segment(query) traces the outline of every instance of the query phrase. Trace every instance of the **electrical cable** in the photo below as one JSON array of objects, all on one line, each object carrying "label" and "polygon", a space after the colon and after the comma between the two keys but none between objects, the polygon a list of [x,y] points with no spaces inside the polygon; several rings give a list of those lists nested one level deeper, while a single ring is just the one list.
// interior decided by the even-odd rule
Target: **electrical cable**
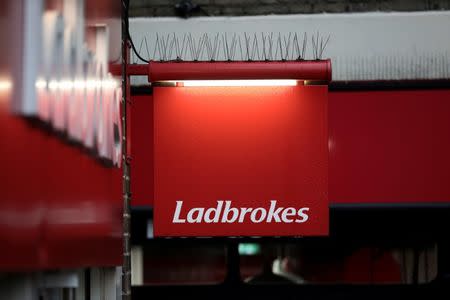
[{"label": "electrical cable", "polygon": [[130,0],[122,0],[122,4],[125,6],[126,18],[125,17],[126,28],[128,39],[129,40],[133,51],[137,57],[138,58],[142,61],[146,63],[149,63],[149,60],[144,59],[138,52],[131,37],[129,29],[129,4]]}]

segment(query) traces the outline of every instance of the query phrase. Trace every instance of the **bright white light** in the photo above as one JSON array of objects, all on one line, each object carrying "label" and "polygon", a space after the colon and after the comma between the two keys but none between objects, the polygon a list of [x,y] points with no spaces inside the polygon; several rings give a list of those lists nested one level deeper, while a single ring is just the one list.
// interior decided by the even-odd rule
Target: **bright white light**
[{"label": "bright white light", "polygon": [[[87,88],[87,89],[104,88],[116,88],[118,85],[118,81],[114,79],[110,78],[105,80],[92,79],[84,80],[76,79],[78,80],[62,80],[58,81],[56,80],[52,80],[47,83],[47,81],[43,79],[38,79],[35,84],[36,89],[44,89],[48,86],[49,89],[53,91],[58,90],[65,90],[69,91],[73,89],[77,89],[81,90]],[[11,88],[11,81],[4,81],[0,80],[0,90],[5,90]]]},{"label": "bright white light", "polygon": [[46,80],[42,79],[38,79],[35,84],[35,87],[38,89],[42,89],[46,88],[47,84]]},{"label": "bright white light", "polygon": [[101,82],[102,86],[102,87],[107,88],[116,88],[118,85],[117,81],[113,79],[106,79]]},{"label": "bright white light", "polygon": [[48,86],[50,90],[54,90],[58,89],[59,85],[59,82],[55,80],[51,80],[48,84]]},{"label": "bright white light", "polygon": [[87,89],[95,89],[96,87],[101,85],[101,81],[100,80],[90,79],[85,82],[85,84]]},{"label": "bright white light", "polygon": [[9,80],[1,80],[0,78],[0,91],[9,91],[12,87],[12,82]]},{"label": "bright white light", "polygon": [[59,88],[62,90],[70,90],[72,89],[74,85],[74,81],[68,80],[63,80],[59,82]]},{"label": "bright white light", "polygon": [[75,79],[74,84],[73,86],[77,89],[84,89],[86,85],[86,84],[84,80],[76,80]]},{"label": "bright white light", "polygon": [[207,87],[209,86],[214,87],[239,86],[237,87],[254,86],[297,86],[297,80],[188,80],[186,81],[178,81],[186,87]]}]

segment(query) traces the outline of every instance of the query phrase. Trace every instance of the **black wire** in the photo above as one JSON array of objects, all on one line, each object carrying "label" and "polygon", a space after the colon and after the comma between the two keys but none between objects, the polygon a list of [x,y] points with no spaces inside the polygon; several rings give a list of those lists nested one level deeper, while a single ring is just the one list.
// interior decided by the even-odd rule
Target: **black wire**
[{"label": "black wire", "polygon": [[138,58],[142,61],[146,63],[149,63],[149,60],[144,59],[138,52],[131,37],[129,30],[129,13],[128,15],[129,8],[129,4],[130,0],[122,0],[123,5],[125,6],[126,18],[125,20],[126,28],[128,39],[129,40],[133,51]]}]

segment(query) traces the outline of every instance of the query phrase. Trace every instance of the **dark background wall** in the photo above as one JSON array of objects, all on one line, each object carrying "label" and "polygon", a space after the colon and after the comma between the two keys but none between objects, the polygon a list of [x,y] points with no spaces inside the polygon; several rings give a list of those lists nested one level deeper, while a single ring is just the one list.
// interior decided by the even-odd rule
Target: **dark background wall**
[{"label": "dark background wall", "polygon": [[[289,14],[316,13],[362,12],[373,11],[412,11],[435,10],[443,10],[450,9],[450,0],[130,0],[130,16],[134,17],[153,16],[222,16],[245,15]],[[177,3],[180,7],[193,8],[193,10],[185,9],[176,9]]]}]

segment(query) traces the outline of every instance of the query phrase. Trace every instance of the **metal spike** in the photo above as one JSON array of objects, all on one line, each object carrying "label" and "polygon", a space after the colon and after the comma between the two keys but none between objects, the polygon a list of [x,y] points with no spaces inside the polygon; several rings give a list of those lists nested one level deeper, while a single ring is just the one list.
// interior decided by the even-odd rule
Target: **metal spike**
[{"label": "metal spike", "polygon": [[190,56],[191,60],[194,60],[194,53],[195,55],[194,49],[194,45],[192,35],[193,34],[189,33],[188,40],[189,44]]},{"label": "metal spike", "polygon": [[175,37],[175,48],[176,56],[176,60],[181,60],[180,55],[180,48],[179,41],[178,37]]},{"label": "metal spike", "polygon": [[156,60],[156,51],[159,47],[159,36],[157,32],[156,37],[156,39],[155,46],[153,54],[153,59]]},{"label": "metal spike", "polygon": [[321,50],[323,46],[323,37],[321,37],[320,40],[320,45],[318,53],[318,59],[322,58],[321,57],[320,52],[321,54]]},{"label": "metal spike", "polygon": [[205,44],[207,60],[212,60],[211,58],[212,50],[210,46],[210,42],[209,37],[206,32],[205,34],[204,32],[205,41],[204,39],[204,44]]},{"label": "metal spike", "polygon": [[212,47],[212,60],[216,60],[217,58],[216,53],[217,55],[217,48],[219,40],[219,33],[216,33],[215,37],[214,38],[214,43]]},{"label": "metal spike", "polygon": [[[138,54],[142,57],[141,51],[144,44],[144,39],[142,39],[139,47]],[[135,63],[134,61],[133,63]]]},{"label": "metal spike", "polygon": [[298,59],[296,60],[300,59],[300,48],[299,44],[298,37],[297,33],[295,33],[293,39],[293,44],[295,52],[295,57],[292,58],[294,59]]},{"label": "metal spike", "polygon": [[[292,49],[290,51],[292,52],[290,52],[291,54],[290,59],[293,60],[294,58],[294,52],[292,48],[293,48],[293,44],[291,38],[293,38],[292,32],[289,33],[289,39],[288,37],[289,42],[288,45],[288,49]],[[289,53],[289,50],[288,51]]]},{"label": "metal spike", "polygon": [[194,37],[194,46],[195,46],[194,50],[195,52],[194,57],[194,61],[198,61],[199,54],[201,41],[202,41],[202,37],[201,36],[197,42],[196,41]]},{"label": "metal spike", "polygon": [[165,58],[166,54],[165,56],[166,48],[166,41],[164,36],[162,36],[161,40],[160,38],[161,52],[161,60],[163,61],[167,60]]},{"label": "metal spike", "polygon": [[234,33],[231,44],[231,60],[234,60],[235,55],[236,51],[237,43],[236,33]]},{"label": "metal spike", "polygon": [[227,54],[226,54],[228,62],[229,61],[231,61],[231,58],[230,45],[228,41],[228,37],[226,32],[225,34],[225,39]]},{"label": "metal spike", "polygon": [[199,44],[198,49],[199,47],[198,51],[197,60],[201,60],[203,52],[204,52],[206,37],[206,32],[201,38],[200,36]]},{"label": "metal spike", "polygon": [[255,50],[255,39],[253,39],[252,43],[251,41],[250,52],[250,59],[253,60],[254,60]]},{"label": "metal spike", "polygon": [[253,54],[252,52],[253,60],[256,53],[257,56],[257,60],[260,60],[259,50],[259,46],[258,39],[256,33],[254,33],[253,52],[252,50]]},{"label": "metal spike", "polygon": [[169,42],[170,34],[167,34],[167,37],[165,43],[164,56],[164,60],[167,61],[168,61],[168,56],[169,46]]},{"label": "metal spike", "polygon": [[238,41],[240,50],[241,58],[242,62],[243,61],[245,60],[242,47],[241,38],[239,35]]},{"label": "metal spike", "polygon": [[322,59],[322,56],[325,49],[329,41],[330,37],[330,35],[328,35],[328,37],[325,42],[323,46],[324,47],[321,47],[320,55],[320,59]]},{"label": "metal spike", "polygon": [[315,58],[316,60],[319,59],[319,31],[317,31],[316,42],[315,41],[316,49],[316,58]]},{"label": "metal spike", "polygon": [[289,58],[289,50],[291,42],[291,32],[290,32],[287,39],[286,40],[286,35],[283,36],[284,43],[285,49],[285,53],[284,60],[288,60]]},{"label": "metal spike", "polygon": [[226,48],[226,56],[228,61],[230,61],[231,60],[230,49],[228,41],[228,37],[226,32],[225,34],[225,38]]},{"label": "metal spike", "polygon": [[[191,40],[190,33],[186,35],[186,56],[188,56],[187,55],[188,50],[190,54],[192,50],[191,49]],[[186,60],[190,60],[187,57],[186,57]]]},{"label": "metal spike", "polygon": [[284,59],[283,58],[282,46],[281,41],[281,33],[279,33],[277,40],[276,50],[275,55],[275,60],[277,59],[278,49],[280,50],[280,60]]},{"label": "metal spike", "polygon": [[208,40],[210,52],[210,58],[209,58],[210,60],[214,60],[213,44],[210,37],[209,36],[208,34]]},{"label": "metal spike", "polygon": [[218,60],[220,53],[221,40],[219,39],[218,38],[218,42],[216,50],[217,50],[215,54],[216,55],[214,59],[217,60]]},{"label": "metal spike", "polygon": [[262,55],[264,60],[267,60],[266,49],[266,40],[264,35],[261,31],[262,47]]},{"label": "metal spike", "polygon": [[188,34],[184,33],[182,42],[181,49],[180,59],[183,60],[184,53],[185,49],[185,45],[187,49],[187,45],[186,40],[187,35]]},{"label": "metal spike", "polygon": [[317,48],[316,44],[315,40],[316,42],[315,34],[313,34],[312,37],[313,54],[313,59],[316,59],[316,54]]},{"label": "metal spike", "polygon": [[245,33],[244,31],[244,35],[246,47],[247,52],[246,53],[246,59],[250,61],[251,60],[250,58],[250,54],[249,45],[250,41],[248,40],[251,38],[247,37],[246,31]]},{"label": "metal spike", "polygon": [[167,60],[165,58],[166,54],[165,56],[166,48],[166,41],[163,35],[161,39],[160,38],[161,51],[161,55],[160,59],[163,61]]},{"label": "metal spike", "polygon": [[301,59],[305,59],[306,50],[307,42],[307,35],[305,31],[304,36],[302,48],[302,52]]},{"label": "metal spike", "polygon": [[147,60],[150,60],[149,48],[148,47],[147,39],[148,38],[144,37],[146,51],[147,53]]},{"label": "metal spike", "polygon": [[253,40],[251,44],[250,50],[251,52],[250,51],[251,60],[254,60],[255,52],[255,38],[253,38]]},{"label": "metal spike", "polygon": [[269,42],[270,40],[270,53],[269,60],[273,60],[273,32],[271,32]]},{"label": "metal spike", "polygon": [[218,32],[214,38],[214,41],[212,53],[212,60],[216,60],[217,59],[218,51],[219,48],[218,47],[220,42],[219,38],[219,34]]},{"label": "metal spike", "polygon": [[162,53],[163,46],[162,44],[164,39],[162,36],[159,40],[158,46],[159,54],[159,60],[163,61],[163,51]]},{"label": "metal spike", "polygon": [[225,61],[227,58],[227,52],[225,38],[225,34],[222,34],[221,37],[222,41],[222,45],[224,56]]},{"label": "metal spike", "polygon": [[171,60],[172,59],[172,55],[175,42],[175,33],[174,31],[172,35],[173,37],[172,39],[169,47],[168,60]]},{"label": "metal spike", "polygon": [[[302,42],[300,33],[294,32],[288,32],[284,34],[271,32],[269,33],[253,33],[253,38],[249,32],[243,32],[243,34],[233,33],[228,34],[228,32],[210,34],[205,32],[197,37],[190,33],[184,33],[182,38],[174,32],[166,34],[156,34],[156,40],[153,51],[153,56],[150,55],[147,38],[143,37],[136,53],[131,53],[131,59],[133,63],[137,62],[139,56],[145,57],[145,51],[148,58],[162,61],[181,60],[191,60],[196,61],[203,60],[214,61],[219,59],[229,61],[235,60],[252,61],[271,61],[302,60],[306,58],[306,52],[309,38],[305,31]],[[331,36],[321,36],[319,30],[311,36],[312,50],[312,59],[318,60],[322,58]],[[223,50],[223,54],[219,53]]]},{"label": "metal spike", "polygon": [[216,34],[212,40],[211,46],[212,50],[212,59],[214,60],[216,59],[216,55],[218,46],[219,38],[219,33],[216,33]]},{"label": "metal spike", "polygon": [[314,34],[312,37],[312,44],[313,50],[312,48],[313,54],[313,59],[316,59],[317,55],[316,57],[316,48]]},{"label": "metal spike", "polygon": [[198,60],[198,54],[199,46],[199,42],[195,40],[197,39],[194,36],[193,39],[193,43],[194,49],[193,47],[194,53],[193,60],[196,61]]}]

